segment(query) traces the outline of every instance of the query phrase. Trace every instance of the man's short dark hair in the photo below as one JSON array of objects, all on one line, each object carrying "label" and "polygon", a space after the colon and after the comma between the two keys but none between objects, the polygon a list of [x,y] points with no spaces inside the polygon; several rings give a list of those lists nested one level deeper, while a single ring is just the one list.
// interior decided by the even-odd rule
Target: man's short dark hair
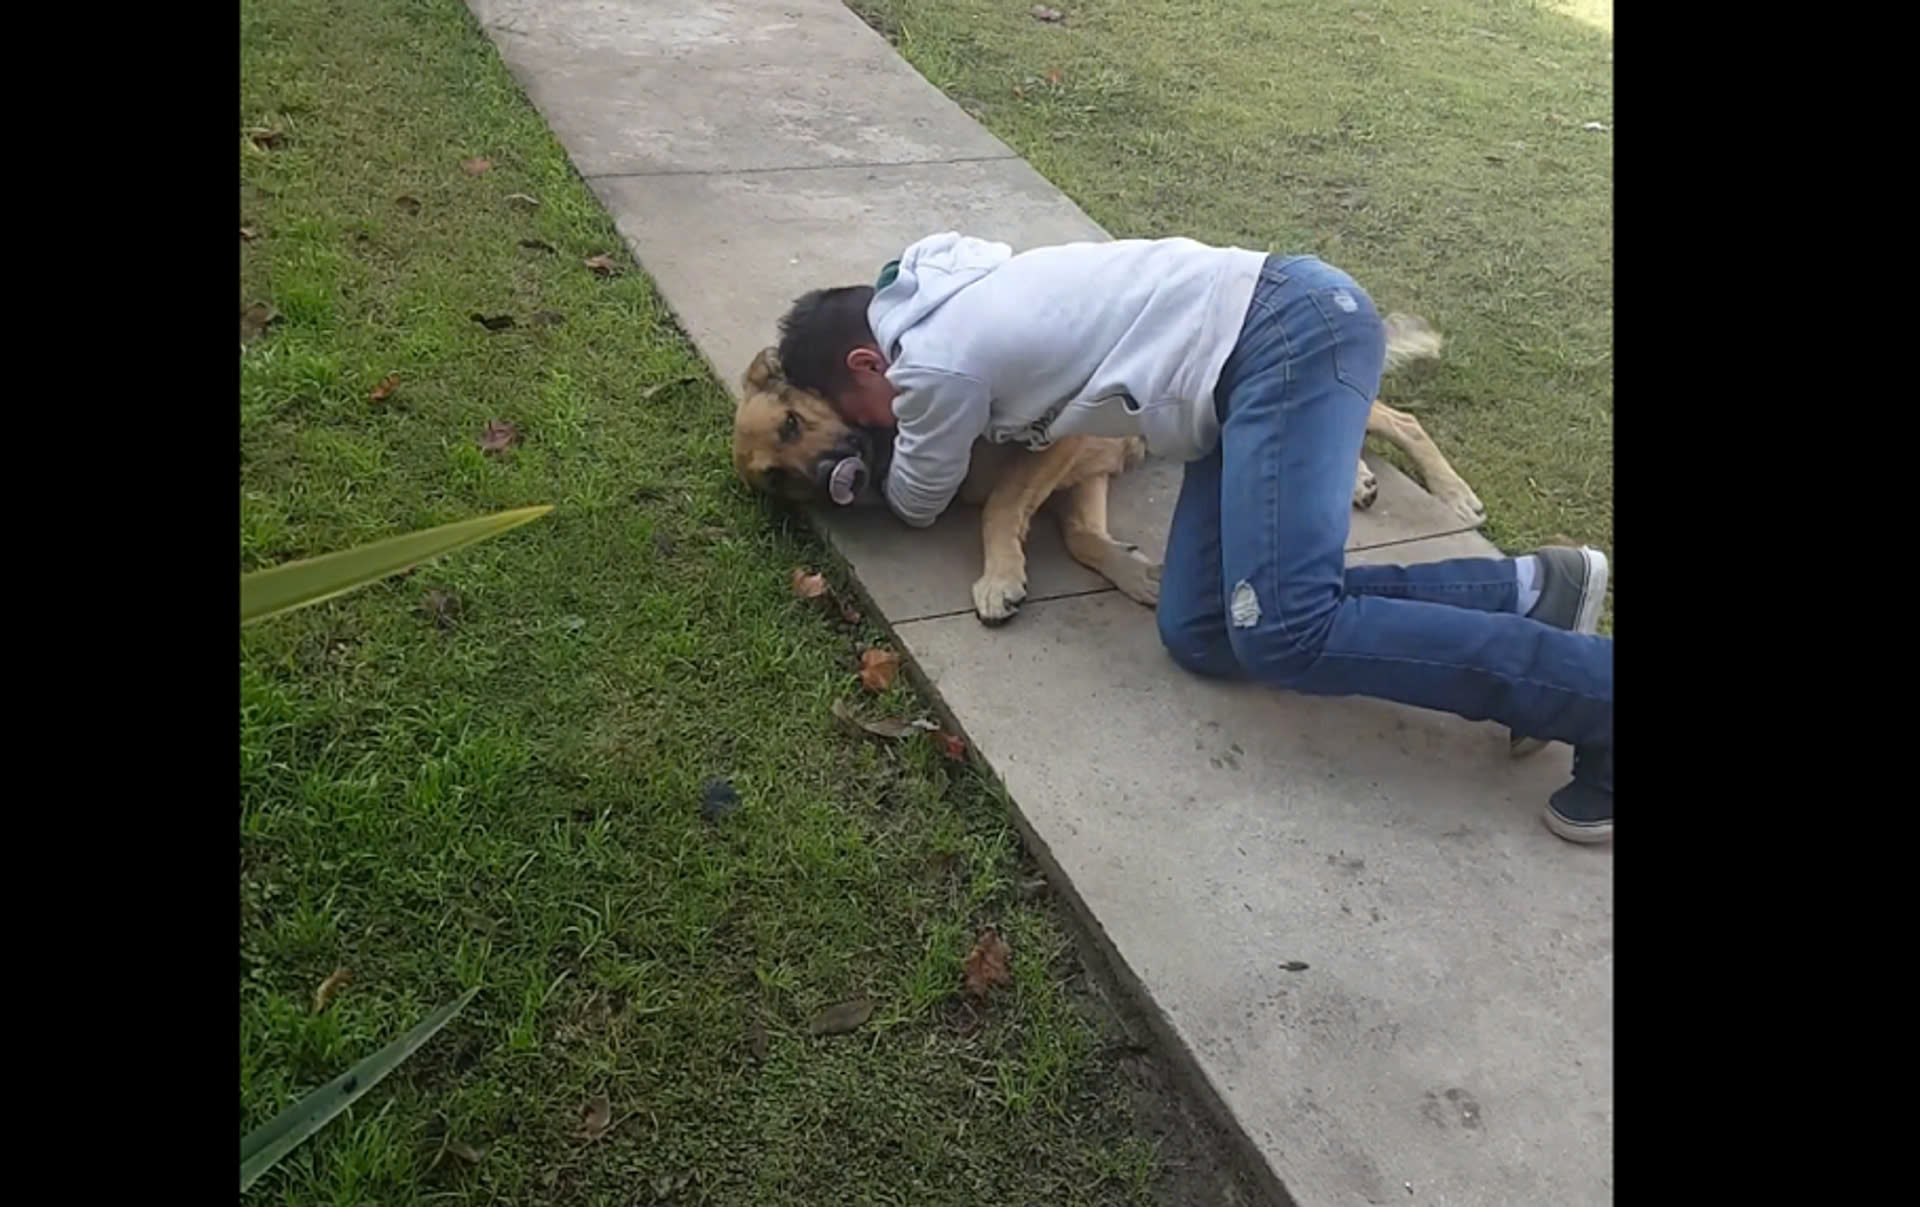
[{"label": "man's short dark hair", "polygon": [[814,290],[798,298],[780,324],[781,337],[778,352],[782,373],[794,385],[837,401],[851,383],[851,374],[846,364],[847,355],[857,347],[874,345],[866,310],[875,292],[872,286],[860,285]]}]

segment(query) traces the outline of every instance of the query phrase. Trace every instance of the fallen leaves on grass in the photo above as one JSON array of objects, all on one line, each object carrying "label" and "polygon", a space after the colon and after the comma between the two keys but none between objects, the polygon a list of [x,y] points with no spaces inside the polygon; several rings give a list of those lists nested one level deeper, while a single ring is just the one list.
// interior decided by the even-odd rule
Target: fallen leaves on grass
[{"label": "fallen leaves on grass", "polygon": [[707,783],[703,789],[700,810],[701,817],[710,823],[719,821],[735,812],[739,807],[740,799],[736,789],[727,780],[714,780]]},{"label": "fallen leaves on grass", "polygon": [[766,1060],[769,1048],[769,1037],[764,1025],[760,1020],[756,1019],[749,1023],[746,1033],[746,1040],[749,1054],[756,1063],[761,1063]]},{"label": "fallen leaves on grass", "polygon": [[651,1187],[655,1200],[662,1202],[676,1201],[672,1197],[690,1185],[694,1175],[689,1171],[683,1171],[677,1174],[664,1174],[654,1177],[651,1182]]},{"label": "fallen leaves on grass", "polygon": [[1012,979],[1008,967],[1010,948],[991,927],[982,931],[975,945],[963,963],[963,981],[966,995],[983,1001],[993,987],[1011,985]]},{"label": "fallen leaves on grass", "polygon": [[458,621],[461,609],[460,598],[452,592],[435,588],[424,592],[420,608],[435,622],[436,626],[444,630],[452,628]]},{"label": "fallen leaves on grass", "polygon": [[934,742],[942,755],[952,761],[964,762],[968,754],[968,746],[965,740],[944,730],[935,730],[932,735]]},{"label": "fallen leaves on grass", "polygon": [[520,246],[525,249],[550,254],[557,254],[557,249],[552,245],[542,240],[535,238],[520,239]]},{"label": "fallen leaves on grass", "polygon": [[804,599],[824,598],[837,609],[842,621],[850,625],[858,624],[862,619],[862,613],[848,601],[834,592],[822,575],[805,567],[795,567],[792,576],[792,589],[795,596]]},{"label": "fallen leaves on grass", "polygon": [[257,238],[257,231],[253,228],[246,226],[240,226],[239,231],[240,239],[244,242],[250,242]]},{"label": "fallen leaves on grass", "polygon": [[1064,14],[1058,9],[1043,5],[1036,5],[1030,9],[1031,16],[1036,20],[1047,23],[1061,23],[1064,19]]},{"label": "fallen leaves on grass", "polygon": [[255,127],[247,130],[246,134],[250,142],[258,149],[264,151],[276,150],[283,145],[285,137],[284,131],[271,127]]},{"label": "fallen leaves on grass", "polygon": [[587,1105],[584,1111],[582,1124],[577,1134],[578,1138],[590,1142],[600,1139],[610,1127],[612,1115],[610,1101],[607,1095],[603,1093],[594,1097]]},{"label": "fallen leaves on grass", "polygon": [[513,423],[503,420],[493,420],[488,422],[479,439],[478,446],[483,452],[494,453],[503,452],[519,441],[522,435]]},{"label": "fallen leaves on grass", "polygon": [[511,314],[505,314],[489,316],[474,311],[469,317],[474,321],[480,324],[490,332],[497,332],[509,329],[516,325],[516,321]]},{"label": "fallen leaves on grass", "polygon": [[900,658],[897,652],[873,648],[869,648],[861,654],[859,677],[861,683],[869,692],[882,693],[892,684],[898,673]]},{"label": "fallen leaves on grass", "polygon": [[848,731],[857,735],[863,733],[890,740],[904,739],[916,733],[936,730],[935,723],[924,719],[888,718],[872,721],[860,719],[847,701],[836,698],[829,707],[833,715]]},{"label": "fallen leaves on grass", "polygon": [[609,255],[600,254],[585,258],[583,265],[601,277],[610,277],[618,274],[622,269]]},{"label": "fallen leaves on grass", "polygon": [[472,157],[462,161],[461,167],[464,172],[471,176],[479,176],[491,171],[492,167],[490,160],[484,157]]},{"label": "fallen leaves on grass", "polygon": [[638,396],[638,400],[645,401],[668,389],[697,380],[693,375],[687,375],[651,385],[641,391]]},{"label": "fallen leaves on grass", "polygon": [[240,338],[243,343],[258,337],[271,325],[280,319],[280,315],[271,305],[263,302],[257,302],[241,308],[240,315]]},{"label": "fallen leaves on grass", "polygon": [[817,598],[827,594],[829,589],[823,575],[810,571],[803,567],[796,567],[792,574],[792,590],[797,597],[805,599]]},{"label": "fallen leaves on grass", "polygon": [[370,401],[376,403],[383,402],[392,394],[399,384],[400,376],[398,372],[393,372],[388,374],[374,387],[369,396]]},{"label": "fallen leaves on grass", "polygon": [[344,967],[338,967],[317,986],[313,993],[312,1012],[316,1014],[323,1012],[339,990],[349,983],[353,977],[351,971]]},{"label": "fallen leaves on grass", "polygon": [[844,1002],[827,1008],[815,1015],[809,1024],[810,1034],[816,1036],[837,1035],[851,1032],[869,1020],[874,1011],[874,1003],[863,997]]},{"label": "fallen leaves on grass", "polygon": [[1062,86],[1063,80],[1063,73],[1058,67],[1048,69],[1042,77],[1046,83],[1055,88]]}]

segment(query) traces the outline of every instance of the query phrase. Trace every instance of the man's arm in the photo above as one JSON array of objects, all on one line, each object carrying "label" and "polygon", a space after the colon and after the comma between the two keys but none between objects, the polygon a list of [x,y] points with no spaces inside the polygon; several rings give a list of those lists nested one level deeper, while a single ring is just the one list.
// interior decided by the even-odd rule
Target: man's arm
[{"label": "man's arm", "polygon": [[893,400],[896,423],[892,459],[886,476],[885,493],[891,509],[906,523],[917,528],[931,525],[950,503],[967,475],[973,443],[986,431],[990,414],[990,396],[983,382],[966,375],[935,370],[911,369],[888,375],[902,392]]}]

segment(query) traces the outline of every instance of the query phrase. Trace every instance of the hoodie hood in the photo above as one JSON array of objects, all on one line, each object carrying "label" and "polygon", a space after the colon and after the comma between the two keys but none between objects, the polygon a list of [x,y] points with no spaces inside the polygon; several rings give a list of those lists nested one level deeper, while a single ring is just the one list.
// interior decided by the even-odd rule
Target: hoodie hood
[{"label": "hoodie hood", "polygon": [[1011,246],[949,232],[925,238],[908,247],[901,257],[883,269],[868,311],[869,326],[883,354],[891,361],[897,357],[899,338],[956,294],[1012,258]]}]

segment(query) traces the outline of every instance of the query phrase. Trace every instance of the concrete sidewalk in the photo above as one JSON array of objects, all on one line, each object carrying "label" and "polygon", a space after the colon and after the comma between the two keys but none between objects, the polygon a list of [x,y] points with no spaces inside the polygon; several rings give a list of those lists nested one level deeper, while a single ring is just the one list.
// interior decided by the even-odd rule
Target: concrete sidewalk
[{"label": "concrete sidewalk", "polygon": [[[1202,682],[1177,670],[1159,648],[1151,616],[1066,558],[1051,524],[1036,524],[1028,604],[1010,627],[988,631],[971,617],[968,590],[979,559],[976,513],[960,511],[918,536],[876,515],[829,517],[829,533],[903,643],[1010,791],[1029,842],[1216,1108],[1239,1129],[1252,1156],[1301,1204],[1592,1204],[1612,1201],[1612,875],[1610,850],[1572,848],[1545,832],[1538,809],[1569,772],[1564,748],[1514,764],[1499,729],[1374,702],[1312,699]],[[794,295],[817,285],[863,282],[910,240],[949,228],[1029,245],[1106,236],[1086,215],[906,65],[837,0],[469,0],[471,6],[720,377],[732,385]],[[1392,468],[1379,463],[1381,501],[1354,521],[1353,560],[1419,561],[1489,551],[1488,544]],[[1113,531],[1159,552],[1178,481],[1178,467],[1152,463],[1115,485]]]}]

